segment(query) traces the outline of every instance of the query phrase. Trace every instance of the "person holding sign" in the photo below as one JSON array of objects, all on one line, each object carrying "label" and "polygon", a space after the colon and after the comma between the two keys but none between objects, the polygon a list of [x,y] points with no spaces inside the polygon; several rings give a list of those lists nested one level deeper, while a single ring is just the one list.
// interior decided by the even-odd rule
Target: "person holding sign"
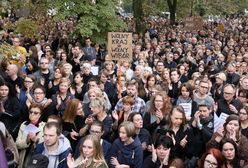
[{"label": "person holding sign", "polygon": [[197,109],[197,103],[192,99],[193,95],[193,90],[192,86],[188,83],[183,83],[180,88],[180,95],[177,100],[176,103],[176,105],[180,105],[184,108],[185,114],[187,119],[190,120],[191,117],[194,117],[194,115]]}]

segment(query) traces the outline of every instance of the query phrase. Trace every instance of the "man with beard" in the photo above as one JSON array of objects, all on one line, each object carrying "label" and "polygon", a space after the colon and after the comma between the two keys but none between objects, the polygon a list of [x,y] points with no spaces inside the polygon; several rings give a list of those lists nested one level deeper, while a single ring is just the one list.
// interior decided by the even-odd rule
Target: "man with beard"
[{"label": "man with beard", "polygon": [[[131,81],[128,81],[126,85],[127,89],[127,95],[135,98],[135,102],[132,107],[132,111],[135,112],[139,112],[143,115],[145,111],[145,104],[144,100],[139,97],[138,96],[138,85],[137,81],[133,80],[129,80]],[[123,107],[123,98],[119,100],[116,105],[114,111],[118,113],[120,112]]]},{"label": "man with beard", "polygon": [[192,137],[195,145],[198,148],[194,148],[194,156],[201,156],[202,154],[205,150],[205,145],[211,138],[213,134],[214,130],[214,119],[213,115],[212,115],[209,107],[205,104],[202,104],[198,105],[198,110],[195,114],[193,120],[192,118],[191,127],[193,129],[194,137]]},{"label": "man with beard", "polygon": [[67,157],[70,152],[71,154],[71,147],[69,142],[68,139],[61,134],[62,131],[61,128],[58,123],[54,122],[50,122],[46,124],[44,128],[44,142],[41,143],[37,145],[35,150],[35,154],[42,154],[48,157],[49,161],[49,163],[48,168],[66,168],[67,166]]}]

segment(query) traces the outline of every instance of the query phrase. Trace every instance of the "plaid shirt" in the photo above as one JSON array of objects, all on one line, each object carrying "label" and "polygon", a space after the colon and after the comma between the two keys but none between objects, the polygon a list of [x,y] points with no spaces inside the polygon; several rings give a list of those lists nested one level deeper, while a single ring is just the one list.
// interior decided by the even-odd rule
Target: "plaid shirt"
[{"label": "plaid shirt", "polygon": [[[139,112],[143,115],[144,115],[145,109],[145,104],[144,100],[139,97],[136,97],[135,100],[135,102],[131,109],[133,109],[130,111],[135,112]],[[119,100],[116,105],[114,111],[118,113],[122,110],[123,104],[123,98]]]}]

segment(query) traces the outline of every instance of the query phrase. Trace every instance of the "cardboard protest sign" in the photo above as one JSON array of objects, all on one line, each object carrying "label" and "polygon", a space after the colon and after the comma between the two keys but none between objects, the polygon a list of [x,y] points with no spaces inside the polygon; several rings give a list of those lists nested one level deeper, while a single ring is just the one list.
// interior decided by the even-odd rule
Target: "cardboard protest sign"
[{"label": "cardboard protest sign", "polygon": [[217,31],[224,33],[225,32],[225,28],[223,23],[220,23],[217,27]]},{"label": "cardboard protest sign", "polygon": [[108,35],[108,53],[109,59],[114,60],[132,60],[132,33],[116,32],[109,32]]},{"label": "cardboard protest sign", "polygon": [[198,16],[193,16],[195,17],[189,17],[185,19],[184,24],[185,22],[184,27],[184,29],[187,30],[191,31],[194,30],[202,30],[203,28],[203,20],[202,18]]}]

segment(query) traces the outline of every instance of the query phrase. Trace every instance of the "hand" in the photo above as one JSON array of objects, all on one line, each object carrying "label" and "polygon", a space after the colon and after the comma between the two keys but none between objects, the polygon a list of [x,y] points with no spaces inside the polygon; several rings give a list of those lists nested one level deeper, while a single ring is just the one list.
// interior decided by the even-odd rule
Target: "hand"
[{"label": "hand", "polygon": [[194,119],[192,123],[192,124],[193,127],[197,127],[198,120],[200,116],[201,112],[200,114],[200,111],[197,111],[194,115]]},{"label": "hand", "polygon": [[232,130],[230,130],[229,137],[230,138],[234,140],[235,143],[237,140],[236,135],[236,131]]},{"label": "hand", "polygon": [[73,168],[74,166],[74,158],[73,158],[71,153],[69,153],[67,157],[67,164],[68,168]]},{"label": "hand", "polygon": [[20,87],[17,85],[15,85],[16,93],[19,94],[20,94]]},{"label": "hand", "polygon": [[147,146],[147,151],[152,152],[152,146],[150,145]]},{"label": "hand", "polygon": [[147,145],[146,142],[144,142],[141,144],[142,148],[143,151],[147,149]]},{"label": "hand", "polygon": [[48,85],[48,88],[51,89],[52,87],[52,82],[50,81]]},{"label": "hand", "polygon": [[72,132],[70,132],[70,136],[73,140],[77,140],[77,138],[79,135],[77,132],[72,129]]},{"label": "hand", "polygon": [[118,112],[112,111],[112,117],[117,121],[118,121],[118,117],[119,117],[117,113]]},{"label": "hand", "polygon": [[156,150],[153,144],[151,145],[152,147],[152,161],[155,163],[157,160],[157,155]]},{"label": "hand", "polygon": [[29,132],[28,136],[31,141],[33,142],[37,142],[38,139],[34,133],[30,132]]},{"label": "hand", "polygon": [[58,94],[57,97],[57,105],[60,106],[62,102],[62,100],[60,96]]},{"label": "hand", "polygon": [[[165,157],[162,163],[164,165],[168,165],[170,153],[171,148],[170,147],[167,151],[166,149]],[[163,166],[162,165],[162,167],[163,167]]]},{"label": "hand", "polygon": [[224,127],[223,126],[218,129],[217,130],[218,136],[222,137],[221,138],[225,135],[223,134],[224,130]]},{"label": "hand", "polygon": [[176,142],[175,138],[173,134],[169,134],[167,131],[166,135],[172,139],[174,146],[176,143]]},{"label": "hand", "polygon": [[0,112],[5,112],[4,106],[2,101],[0,101]]},{"label": "hand", "polygon": [[45,83],[45,79],[43,78],[40,79],[40,83],[43,87]]},{"label": "hand", "polygon": [[120,165],[116,157],[111,157],[111,161],[110,159],[111,164],[115,166],[119,166]]},{"label": "hand", "polygon": [[180,145],[184,148],[186,145],[188,141],[187,140],[187,135],[185,135],[185,137],[180,141]]},{"label": "hand", "polygon": [[90,116],[86,118],[85,122],[87,125],[91,125],[93,123],[94,119],[94,117]]},{"label": "hand", "polygon": [[230,104],[229,105],[230,112],[231,110],[232,112],[237,114],[238,112],[238,111],[234,105]]}]

